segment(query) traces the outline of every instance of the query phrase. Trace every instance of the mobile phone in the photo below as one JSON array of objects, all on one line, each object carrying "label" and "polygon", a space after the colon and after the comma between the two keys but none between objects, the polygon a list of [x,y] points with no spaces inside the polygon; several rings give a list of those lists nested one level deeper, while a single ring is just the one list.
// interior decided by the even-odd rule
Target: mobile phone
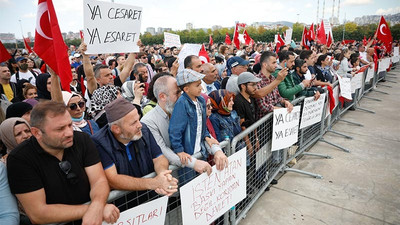
[{"label": "mobile phone", "polygon": [[287,68],[287,63],[285,61],[284,67]]}]

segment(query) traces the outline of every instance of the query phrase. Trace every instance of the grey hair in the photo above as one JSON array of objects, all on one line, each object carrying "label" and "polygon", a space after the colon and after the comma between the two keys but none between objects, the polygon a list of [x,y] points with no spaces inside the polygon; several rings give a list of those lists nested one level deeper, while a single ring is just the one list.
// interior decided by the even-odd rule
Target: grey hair
[{"label": "grey hair", "polygon": [[157,101],[159,101],[159,95],[160,93],[164,93],[168,95],[168,80],[174,77],[168,76],[163,76],[159,78],[155,81],[153,88],[153,92],[155,97],[156,97]]},{"label": "grey hair", "polygon": [[98,64],[100,65],[96,65],[93,69],[94,69],[94,74],[95,78],[100,78],[100,70],[103,69],[108,68],[108,66],[102,64]]},{"label": "grey hair", "polygon": [[110,129],[112,126],[112,125],[116,125],[120,127],[123,121],[122,121],[124,117],[123,117],[119,119],[110,123],[108,123]]},{"label": "grey hair", "polygon": [[143,63],[139,63],[141,62],[137,63],[136,63],[133,68],[133,72],[134,74],[138,74],[138,69],[142,67],[146,67],[147,66]]},{"label": "grey hair", "polygon": [[212,65],[211,63],[204,63],[202,66],[203,70],[203,74],[205,74],[209,72]]}]

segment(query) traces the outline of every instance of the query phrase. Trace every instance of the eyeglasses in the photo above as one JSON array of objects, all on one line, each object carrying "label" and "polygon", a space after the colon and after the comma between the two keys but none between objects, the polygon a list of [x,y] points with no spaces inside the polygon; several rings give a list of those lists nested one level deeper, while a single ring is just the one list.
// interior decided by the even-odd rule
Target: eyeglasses
[{"label": "eyeglasses", "polygon": [[85,102],[84,101],[80,101],[77,103],[73,103],[68,107],[72,110],[76,110],[78,107],[79,105],[79,108],[83,108],[85,104]]},{"label": "eyeglasses", "polygon": [[71,168],[71,163],[68,161],[62,161],[58,163],[61,170],[65,173],[67,179],[70,183],[75,184],[78,182],[78,178],[76,174],[72,172],[70,172]]}]

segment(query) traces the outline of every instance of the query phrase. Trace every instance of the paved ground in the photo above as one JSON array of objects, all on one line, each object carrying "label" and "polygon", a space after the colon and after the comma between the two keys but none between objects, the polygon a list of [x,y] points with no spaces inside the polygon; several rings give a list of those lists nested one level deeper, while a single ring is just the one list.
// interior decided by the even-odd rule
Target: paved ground
[{"label": "paved ground", "polygon": [[400,87],[400,67],[390,73],[395,78],[387,78],[398,83],[385,82],[381,84],[391,86],[392,88],[382,86],[378,84],[378,90],[389,92],[390,96],[373,91],[366,96],[383,99],[379,102],[364,98],[360,101],[360,107],[373,110],[377,113],[372,114],[359,110],[347,112],[342,118],[347,120],[362,123],[365,127],[360,127],[341,122],[336,123],[332,129],[353,136],[353,141],[331,133],[325,134],[324,138],[349,149],[352,153],[347,153],[325,143],[319,142],[309,151],[331,155],[333,159],[324,159],[308,156],[303,157],[293,168],[300,169],[323,175],[324,179],[315,179],[308,176],[294,173],[287,173],[279,179],[279,184],[274,186],[259,199],[240,224],[244,225],[289,224],[298,224],[317,225],[321,224],[360,225],[373,225],[400,224]]}]

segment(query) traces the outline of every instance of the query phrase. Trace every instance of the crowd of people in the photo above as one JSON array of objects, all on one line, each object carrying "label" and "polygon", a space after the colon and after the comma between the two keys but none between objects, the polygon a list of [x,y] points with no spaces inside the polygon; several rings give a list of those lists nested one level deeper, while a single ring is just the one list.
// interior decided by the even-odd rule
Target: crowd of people
[{"label": "crowd of people", "polygon": [[[142,45],[139,40],[140,53],[87,55],[85,42],[77,48],[71,45],[68,51],[73,79],[70,85],[71,92],[61,89],[59,76],[33,53],[29,54],[18,49],[13,51],[11,59],[0,64],[0,90],[1,98],[0,121],[1,154],[0,173],[0,224],[42,224],[75,221],[98,225],[103,221],[113,223],[118,219],[120,211],[115,205],[106,203],[110,189],[134,191],[153,190],[156,194],[171,196],[183,185],[200,173],[211,174],[213,164],[219,170],[227,168],[229,161],[219,142],[232,140],[238,134],[275,109],[283,107],[291,111],[293,107],[290,101],[302,96],[313,96],[317,100],[324,91],[323,86],[332,86],[339,76],[352,78],[363,65],[373,66],[380,58],[392,54],[372,40],[368,43],[356,42],[348,44],[336,43],[329,47],[312,44],[311,49],[301,46],[294,48],[289,45],[274,49],[271,44],[259,43],[237,49],[233,46],[220,43],[207,46],[210,62],[204,62],[196,55],[187,56],[184,60],[184,70],[179,70],[178,56],[180,49],[176,47],[166,48],[162,45]],[[239,144],[247,147],[247,155],[251,158],[260,148],[260,134],[256,130]],[[168,168],[170,164],[180,167],[177,178]],[[275,151],[271,163],[280,158],[280,153]],[[141,178],[153,172],[157,175],[152,178]]]}]

